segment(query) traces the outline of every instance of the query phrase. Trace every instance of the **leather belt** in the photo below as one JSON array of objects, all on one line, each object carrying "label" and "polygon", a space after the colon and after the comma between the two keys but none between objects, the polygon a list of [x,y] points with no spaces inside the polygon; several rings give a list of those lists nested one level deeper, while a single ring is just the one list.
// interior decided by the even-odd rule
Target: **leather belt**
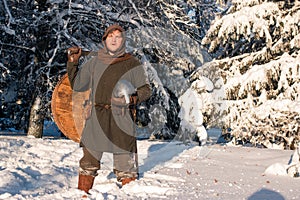
[{"label": "leather belt", "polygon": [[95,106],[97,108],[111,109],[111,105],[107,104],[100,104],[96,103]]},{"label": "leather belt", "polygon": [[[134,109],[136,108],[136,104],[131,104],[127,105],[114,105],[113,104],[114,108],[120,108],[118,109],[125,108]],[[108,104],[102,104],[96,103],[93,105],[97,108],[98,106],[98,108],[111,109],[112,107],[112,105]]]}]

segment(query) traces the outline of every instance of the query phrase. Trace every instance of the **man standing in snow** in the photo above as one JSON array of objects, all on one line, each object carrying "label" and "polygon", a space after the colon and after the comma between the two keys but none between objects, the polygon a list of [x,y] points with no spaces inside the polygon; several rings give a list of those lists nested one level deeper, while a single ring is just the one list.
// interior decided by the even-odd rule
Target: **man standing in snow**
[{"label": "man standing in snow", "polygon": [[81,49],[77,47],[71,47],[67,52],[75,52],[68,54],[67,72],[73,91],[86,91],[91,89],[91,95],[92,107],[91,116],[87,120],[81,138],[80,144],[83,148],[83,156],[80,161],[79,179],[78,188],[86,192],[92,188],[95,176],[100,168],[100,162],[103,152],[108,152],[113,153],[114,164],[113,169],[118,181],[122,182],[122,186],[134,180],[138,177],[137,155],[137,147],[135,133],[135,125],[131,117],[129,108],[130,104],[127,104],[124,97],[116,97],[112,95],[115,87],[119,80],[125,80],[131,83],[136,90],[135,97],[137,102],[144,101],[150,97],[151,91],[144,68],[137,59],[130,54],[125,52],[125,32],[123,28],[116,24],[107,28],[102,39],[104,47],[97,52],[94,57],[89,60],[79,69],[78,66],[78,61],[81,55]]}]

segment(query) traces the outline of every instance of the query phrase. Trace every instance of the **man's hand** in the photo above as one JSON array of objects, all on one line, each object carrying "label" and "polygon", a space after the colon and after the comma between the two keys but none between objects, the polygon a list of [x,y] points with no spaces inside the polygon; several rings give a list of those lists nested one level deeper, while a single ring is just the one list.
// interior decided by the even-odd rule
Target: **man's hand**
[{"label": "man's hand", "polygon": [[68,58],[68,62],[73,62],[78,63],[80,57],[82,52],[81,48],[77,47],[72,47],[67,50]]},{"label": "man's hand", "polygon": [[124,97],[124,96],[122,97],[113,97],[111,98],[112,112],[115,115],[120,115],[124,116],[125,114],[125,109],[126,111],[125,107],[127,106],[126,101]]},{"label": "man's hand", "polygon": [[116,98],[118,97],[112,97],[111,100],[111,104],[117,106],[125,106],[126,105],[126,101],[124,97]]}]

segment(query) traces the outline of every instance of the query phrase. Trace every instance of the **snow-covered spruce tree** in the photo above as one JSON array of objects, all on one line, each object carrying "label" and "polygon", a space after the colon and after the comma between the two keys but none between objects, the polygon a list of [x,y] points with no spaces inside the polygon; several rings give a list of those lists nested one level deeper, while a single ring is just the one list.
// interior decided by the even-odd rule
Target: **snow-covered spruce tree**
[{"label": "snow-covered spruce tree", "polygon": [[209,65],[218,67],[224,83],[225,98],[227,106],[226,113],[223,118],[224,126],[224,136],[238,144],[243,144],[250,143],[257,146],[263,146],[269,148],[293,149],[300,139],[300,59],[300,3],[297,1],[271,1],[251,0],[247,1],[233,0],[230,8],[225,15],[215,20],[202,42],[202,44],[207,46],[216,59]]}]

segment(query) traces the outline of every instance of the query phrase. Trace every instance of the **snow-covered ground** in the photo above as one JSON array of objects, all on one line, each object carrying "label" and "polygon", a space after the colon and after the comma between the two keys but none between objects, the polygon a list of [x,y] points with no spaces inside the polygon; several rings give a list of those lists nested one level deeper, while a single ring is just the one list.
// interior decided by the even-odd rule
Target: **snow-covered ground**
[{"label": "snow-covered ground", "polygon": [[[136,181],[122,187],[116,183],[116,179],[112,172],[112,158],[111,154],[105,154],[102,163],[102,168],[95,180],[94,186],[87,199],[192,199],[300,199],[300,178],[294,178],[287,176],[268,175],[264,173],[269,166],[275,163],[287,164],[294,151],[282,150],[276,150],[247,147],[233,146],[222,144],[216,144],[216,140],[219,133],[217,129],[209,132],[210,139],[206,146],[186,145],[174,141],[170,142],[138,140],[139,156],[140,178]],[[78,162],[82,154],[78,144],[70,140],[54,137],[45,137],[41,139],[30,138],[21,134],[0,133],[0,199],[36,199],[43,200],[66,199],[80,199],[84,192],[77,190],[77,178]]]}]

